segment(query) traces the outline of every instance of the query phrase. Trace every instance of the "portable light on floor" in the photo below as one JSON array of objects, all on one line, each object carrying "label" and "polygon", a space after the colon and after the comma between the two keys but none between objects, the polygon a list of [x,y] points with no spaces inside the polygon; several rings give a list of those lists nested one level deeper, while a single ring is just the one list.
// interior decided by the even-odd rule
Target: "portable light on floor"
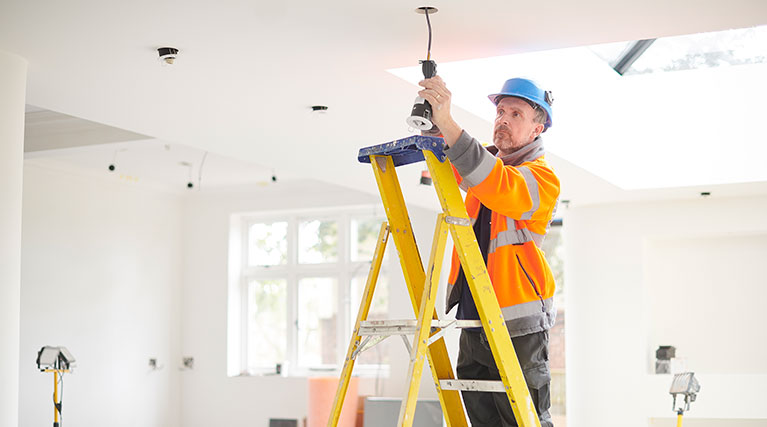
[{"label": "portable light on floor", "polygon": [[[690,403],[696,400],[696,396],[700,389],[700,385],[692,372],[676,374],[673,379],[669,392],[673,397],[672,409],[677,410],[677,427],[682,427],[682,419],[684,412],[690,410]],[[684,399],[683,404],[678,408],[676,408],[676,403],[677,395],[681,395]]]},{"label": "portable light on floor", "polygon": [[[54,420],[53,427],[60,427],[60,422],[62,406],[63,384],[63,374],[70,372],[74,365],[75,360],[71,353],[64,347],[43,346],[38,353],[37,360],[37,365],[41,372],[52,372],[54,375],[54,391],[53,395],[54,407]],[[58,392],[61,388],[61,394]]]}]

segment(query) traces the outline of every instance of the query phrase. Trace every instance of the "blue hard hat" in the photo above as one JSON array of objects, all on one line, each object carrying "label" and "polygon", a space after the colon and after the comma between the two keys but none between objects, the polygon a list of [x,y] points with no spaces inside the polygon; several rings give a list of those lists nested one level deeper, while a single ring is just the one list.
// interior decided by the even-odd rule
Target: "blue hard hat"
[{"label": "blue hard hat", "polygon": [[487,96],[496,106],[499,100],[506,96],[512,96],[521,98],[533,103],[543,108],[547,115],[544,131],[552,126],[552,110],[551,106],[553,99],[550,91],[546,91],[540,88],[536,83],[531,80],[523,78],[512,78],[505,82],[500,92]]}]

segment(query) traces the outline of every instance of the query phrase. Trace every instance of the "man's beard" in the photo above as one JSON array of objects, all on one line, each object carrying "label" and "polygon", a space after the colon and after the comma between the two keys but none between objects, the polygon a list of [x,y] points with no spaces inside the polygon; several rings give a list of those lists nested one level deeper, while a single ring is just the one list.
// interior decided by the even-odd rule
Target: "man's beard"
[{"label": "man's beard", "polygon": [[511,131],[506,125],[500,125],[495,127],[493,137],[494,144],[499,150],[508,151],[516,148],[511,136]]}]

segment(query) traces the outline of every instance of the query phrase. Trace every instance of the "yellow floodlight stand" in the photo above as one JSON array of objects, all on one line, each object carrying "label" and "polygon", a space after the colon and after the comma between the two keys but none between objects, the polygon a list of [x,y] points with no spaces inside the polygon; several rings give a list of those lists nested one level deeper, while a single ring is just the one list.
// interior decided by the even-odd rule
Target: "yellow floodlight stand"
[{"label": "yellow floodlight stand", "polygon": [[50,373],[51,371],[54,375],[54,391],[53,395],[54,407],[54,420],[53,427],[59,427],[60,424],[61,408],[62,403],[60,399],[60,395],[59,391],[61,382],[60,381],[60,377],[65,373],[71,372],[66,369],[46,369],[41,372]]},{"label": "yellow floodlight stand", "polygon": [[[407,392],[400,409],[398,426],[412,426],[424,361],[428,360],[447,426],[468,426],[459,391],[506,392],[519,427],[540,427],[540,423],[509,335],[499,305],[449,161],[443,150],[443,138],[424,136],[414,136],[387,143],[360,149],[358,156],[360,162],[371,164],[386,212],[388,222],[383,223],[355,324],[328,424],[332,427],[337,425],[356,357],[390,335],[401,335],[410,354]],[[443,213],[438,214],[429,262],[425,270],[421,260],[396,172],[396,167],[426,160]],[[484,329],[502,381],[456,380],[443,337],[447,329],[455,327],[480,327]],[[373,321],[366,321],[389,235],[394,239],[416,319]],[[440,320],[434,307],[448,231],[452,237],[481,320]],[[413,334],[412,343],[405,336]]]},{"label": "yellow floodlight stand", "polygon": [[[39,370],[46,373],[52,372],[54,375],[54,391],[53,395],[54,407],[54,420],[53,427],[59,427],[61,423],[62,400],[63,388],[63,374],[70,372],[74,365],[75,359],[71,353],[64,347],[44,346],[39,350],[36,362]],[[62,392],[58,393],[61,387]]]}]

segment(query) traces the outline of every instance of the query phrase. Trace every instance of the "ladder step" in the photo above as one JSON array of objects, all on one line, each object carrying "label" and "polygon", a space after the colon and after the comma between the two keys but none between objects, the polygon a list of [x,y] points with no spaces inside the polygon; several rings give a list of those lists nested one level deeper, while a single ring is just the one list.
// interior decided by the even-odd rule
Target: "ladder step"
[{"label": "ladder step", "polygon": [[479,380],[464,380],[450,379],[448,380],[440,380],[440,387],[444,390],[474,391],[495,392],[505,392],[506,390],[502,381]]},{"label": "ladder step", "polygon": [[[417,332],[417,321],[412,318],[407,320],[391,320],[361,321],[358,336],[391,335],[398,335],[413,334]],[[432,320],[431,327],[440,329],[453,328],[460,328],[481,327],[481,322],[478,320]]]}]

